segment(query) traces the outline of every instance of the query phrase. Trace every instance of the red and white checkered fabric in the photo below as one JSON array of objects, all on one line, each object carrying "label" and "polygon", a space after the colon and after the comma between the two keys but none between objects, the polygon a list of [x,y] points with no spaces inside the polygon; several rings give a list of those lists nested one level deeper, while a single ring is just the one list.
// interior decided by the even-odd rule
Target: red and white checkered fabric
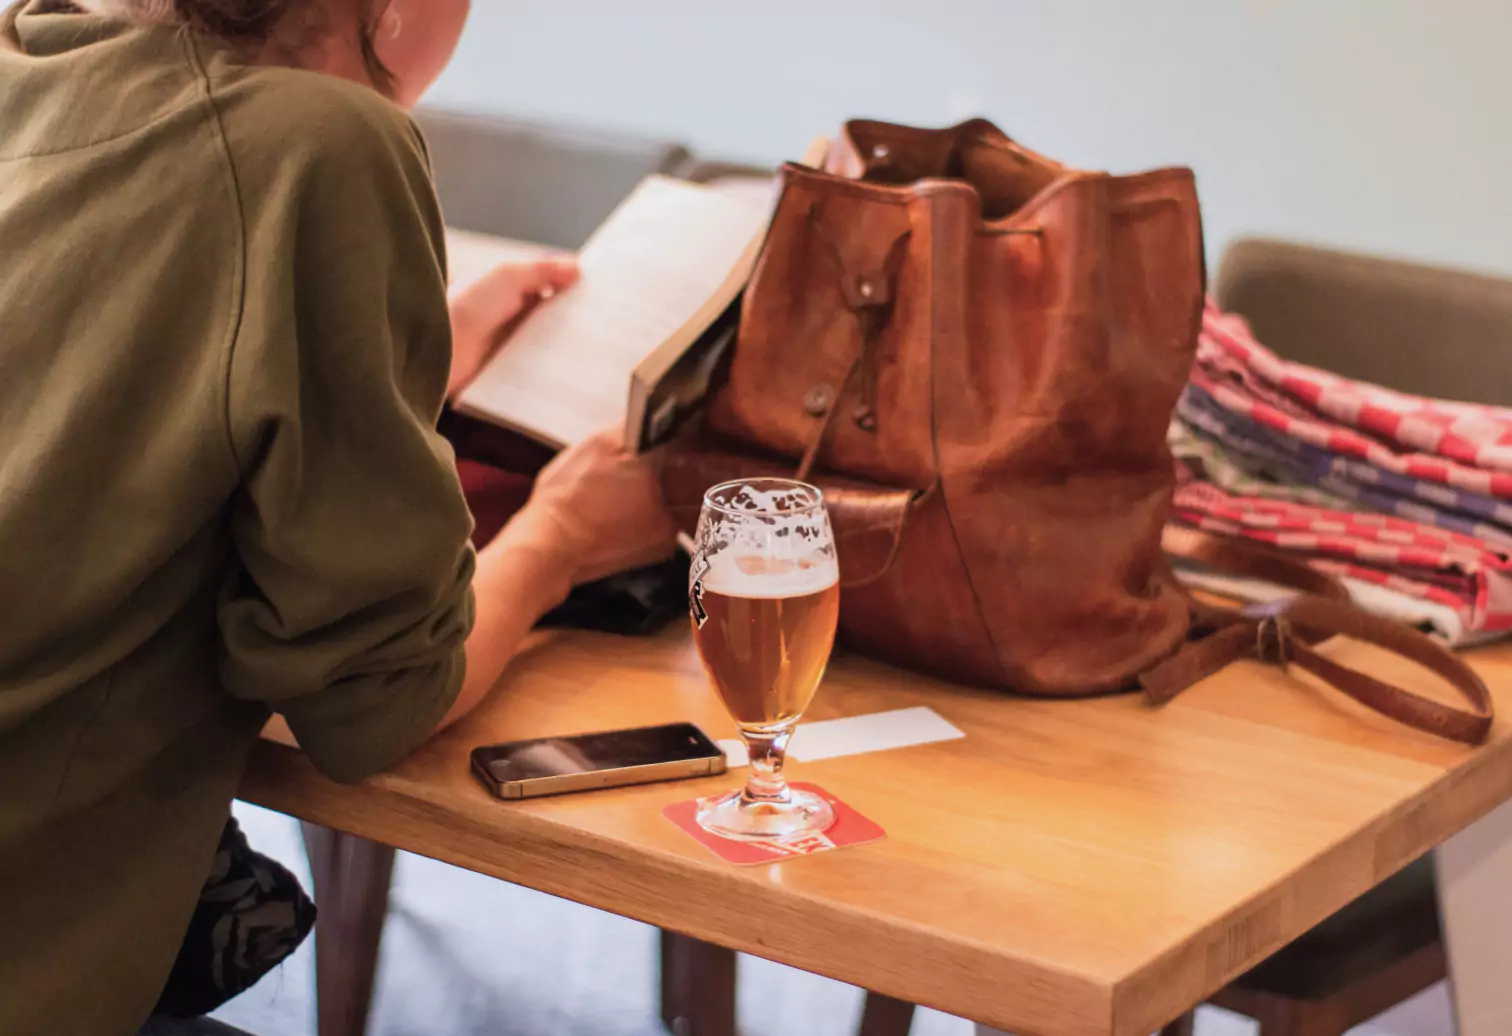
[{"label": "red and white checkered fabric", "polygon": [[[1210,301],[1205,310],[1192,381],[1224,408],[1319,449],[1426,482],[1503,499],[1512,499],[1512,409],[1418,398],[1284,360],[1255,342],[1244,319],[1220,312]],[[1173,519],[1179,524],[1251,539],[1300,555],[1321,570],[1454,608],[1467,630],[1488,633],[1512,631],[1512,558],[1497,544],[1455,531],[1381,512],[1336,510],[1277,498],[1232,494],[1180,467]]]},{"label": "red and white checkered fabric", "polygon": [[1388,515],[1334,510],[1281,500],[1231,495],[1213,484],[1187,479],[1176,490],[1174,520],[1179,524],[1255,540],[1304,557],[1318,569],[1386,587],[1409,596],[1442,604],[1460,611],[1466,629],[1479,632],[1512,631],[1512,560],[1470,537]]},{"label": "red and white checkered fabric", "polygon": [[1192,381],[1210,393],[1221,405],[1273,429],[1330,452],[1364,461],[1412,477],[1501,498],[1512,498],[1512,409],[1415,397],[1282,359],[1255,341],[1242,317],[1223,313],[1210,301],[1205,309]]}]

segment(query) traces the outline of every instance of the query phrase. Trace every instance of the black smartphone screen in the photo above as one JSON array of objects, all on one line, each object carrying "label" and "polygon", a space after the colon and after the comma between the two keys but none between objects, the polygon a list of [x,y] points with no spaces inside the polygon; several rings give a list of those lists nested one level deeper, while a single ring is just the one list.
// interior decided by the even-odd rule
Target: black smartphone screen
[{"label": "black smartphone screen", "polygon": [[545,738],[478,747],[472,753],[474,763],[499,784],[573,774],[715,757],[721,755],[720,749],[694,724],[678,723],[659,726],[553,738]]}]

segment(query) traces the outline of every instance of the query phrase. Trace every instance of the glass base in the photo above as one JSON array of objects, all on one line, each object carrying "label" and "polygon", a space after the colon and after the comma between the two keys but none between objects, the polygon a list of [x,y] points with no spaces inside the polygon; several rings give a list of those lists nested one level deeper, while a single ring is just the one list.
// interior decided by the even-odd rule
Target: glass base
[{"label": "glass base", "polygon": [[782,799],[747,799],[741,790],[701,801],[695,818],[702,828],[721,837],[739,841],[783,841],[824,832],[835,824],[836,816],[829,802],[810,792],[787,788]]}]

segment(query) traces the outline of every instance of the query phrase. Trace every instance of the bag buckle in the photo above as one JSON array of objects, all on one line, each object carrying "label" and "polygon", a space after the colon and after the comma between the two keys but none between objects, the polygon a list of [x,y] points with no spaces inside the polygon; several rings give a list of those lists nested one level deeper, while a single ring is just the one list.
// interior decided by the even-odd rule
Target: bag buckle
[{"label": "bag buckle", "polygon": [[1283,614],[1267,614],[1260,618],[1256,626],[1256,640],[1255,651],[1256,657],[1260,662],[1277,666],[1284,674],[1288,671],[1292,653],[1290,643],[1293,635],[1291,623]]}]

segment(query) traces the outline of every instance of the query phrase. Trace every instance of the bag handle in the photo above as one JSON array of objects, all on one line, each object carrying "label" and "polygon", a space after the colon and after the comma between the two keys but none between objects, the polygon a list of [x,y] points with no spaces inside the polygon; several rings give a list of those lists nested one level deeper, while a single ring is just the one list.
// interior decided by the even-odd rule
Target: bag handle
[{"label": "bag handle", "polygon": [[[1294,596],[1238,610],[1213,606],[1193,599],[1194,626],[1209,632],[1139,678],[1151,703],[1166,704],[1192,684],[1238,659],[1251,658],[1284,668],[1295,664],[1319,677],[1355,701],[1411,727],[1458,742],[1477,745],[1486,739],[1494,719],[1494,704],[1484,680],[1460,658],[1414,629],[1364,611],[1353,604],[1341,582],[1285,556],[1233,539],[1168,526],[1164,544],[1170,554],[1303,590]],[[1468,709],[1454,707],[1411,692],[1338,663],[1312,649],[1315,645],[1337,634],[1377,645],[1418,663],[1446,680],[1470,704]]]}]

